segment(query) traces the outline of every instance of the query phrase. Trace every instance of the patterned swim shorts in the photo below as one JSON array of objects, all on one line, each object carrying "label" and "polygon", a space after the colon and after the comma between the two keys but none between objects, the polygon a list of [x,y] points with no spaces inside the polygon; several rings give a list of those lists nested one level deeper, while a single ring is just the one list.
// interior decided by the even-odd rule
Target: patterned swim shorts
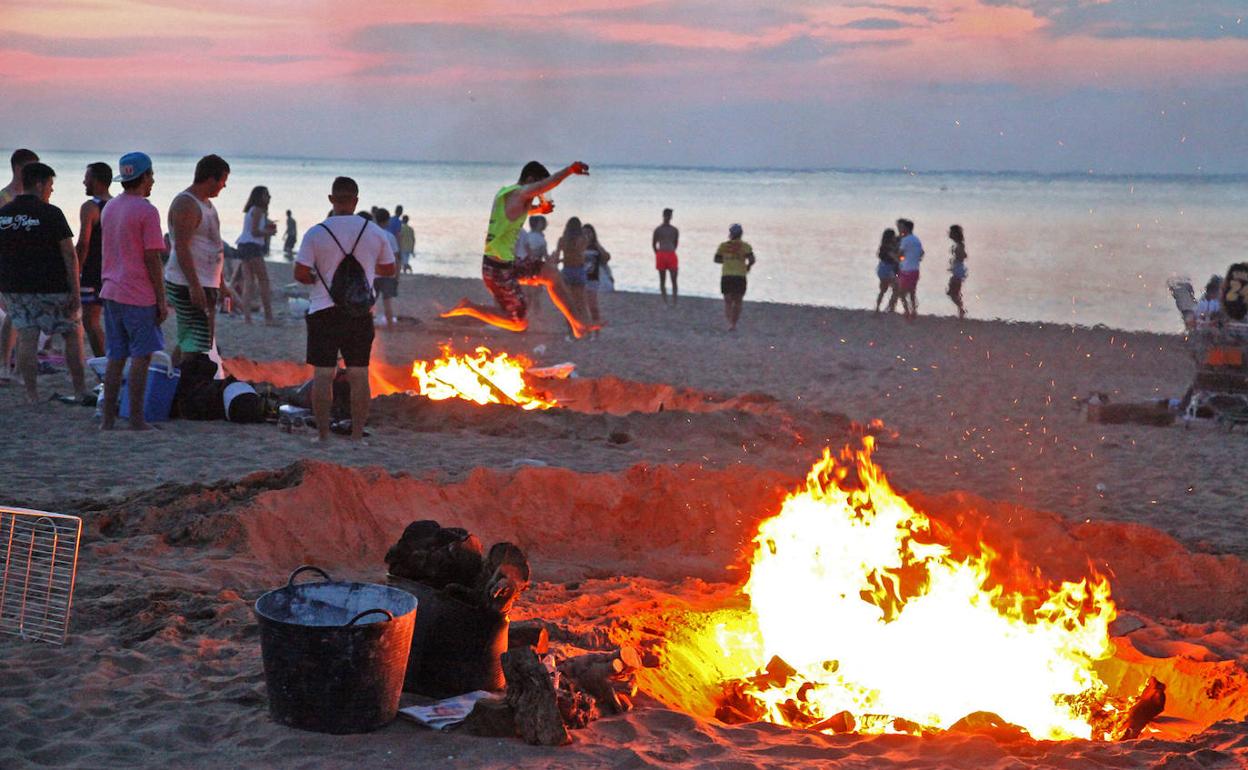
[{"label": "patterned swim shorts", "polygon": [[483,281],[502,311],[513,319],[524,319],[527,314],[527,301],[520,285],[521,280],[532,278],[540,272],[543,264],[542,260],[517,260],[511,263],[504,263],[488,257],[483,258],[482,271]]},{"label": "patterned swim shorts", "polygon": [[68,293],[4,293],[4,299],[15,328],[20,329],[36,328],[45,334],[62,334],[72,332],[81,322],[81,308],[74,308],[71,312],[72,296]]}]

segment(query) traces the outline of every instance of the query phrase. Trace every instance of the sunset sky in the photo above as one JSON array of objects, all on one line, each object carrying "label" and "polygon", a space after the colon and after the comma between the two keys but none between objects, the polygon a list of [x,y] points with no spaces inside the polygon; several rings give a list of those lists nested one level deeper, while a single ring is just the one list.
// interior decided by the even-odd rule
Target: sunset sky
[{"label": "sunset sky", "polygon": [[703,0],[553,0],[529,4],[488,0],[364,0],[334,3],[297,0],[42,0],[6,4],[0,19],[0,146],[69,149],[446,160],[585,159],[592,162],[673,165],[1207,173],[1248,172],[1248,4],[1239,0],[942,0],[927,3]]}]

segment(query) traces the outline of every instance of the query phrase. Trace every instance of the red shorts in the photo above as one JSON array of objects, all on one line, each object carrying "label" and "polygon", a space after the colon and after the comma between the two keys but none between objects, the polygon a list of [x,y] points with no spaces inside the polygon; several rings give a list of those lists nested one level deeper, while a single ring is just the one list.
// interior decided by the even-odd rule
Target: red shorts
[{"label": "red shorts", "polygon": [[911,292],[916,290],[920,275],[919,271],[904,271],[897,274],[897,286],[899,291],[906,292]]},{"label": "red shorts", "polygon": [[667,270],[677,271],[678,267],[678,259],[676,251],[664,251],[660,250],[655,252],[656,262],[656,270],[662,271]]}]

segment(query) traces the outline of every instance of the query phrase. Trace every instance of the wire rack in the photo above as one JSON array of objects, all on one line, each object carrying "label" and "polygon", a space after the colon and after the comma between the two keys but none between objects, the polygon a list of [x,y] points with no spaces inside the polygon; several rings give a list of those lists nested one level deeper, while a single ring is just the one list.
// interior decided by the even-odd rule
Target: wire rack
[{"label": "wire rack", "polygon": [[63,645],[67,633],[74,586],[82,522],[79,517],[18,508],[0,507],[0,632]]}]

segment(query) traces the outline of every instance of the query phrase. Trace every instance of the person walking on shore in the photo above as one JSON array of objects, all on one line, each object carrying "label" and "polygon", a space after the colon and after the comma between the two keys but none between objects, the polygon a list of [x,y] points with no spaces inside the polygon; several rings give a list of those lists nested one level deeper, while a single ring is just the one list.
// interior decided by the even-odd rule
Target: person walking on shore
[{"label": "person walking on shore", "polygon": [[743,301],[747,288],[747,275],[757,260],[749,243],[742,241],[743,229],[740,224],[732,224],[729,229],[729,240],[721,243],[716,252],[714,261],[722,265],[721,284],[721,291],[725,301],[725,313],[729,332],[735,332],[742,312]]},{"label": "person walking on shore", "polygon": [[924,253],[921,241],[913,233],[914,223],[907,219],[898,219],[896,225],[900,240],[898,246],[901,256],[901,261],[897,278],[897,285],[906,318],[912,321],[917,317],[917,287],[920,275],[920,266]]},{"label": "person walking on shore", "polygon": [[40,333],[64,336],[66,364],[70,372],[75,399],[81,402],[85,392],[81,326],[80,319],[81,304],[78,265],[73,246],[73,234],[61,210],[49,203],[54,184],[55,171],[44,163],[32,162],[22,168],[22,194],[0,209],[0,287],[17,333],[17,368],[24,382],[27,402],[33,404],[39,401],[37,385],[38,367],[37,356]]},{"label": "person walking on shore", "polygon": [[[584,252],[586,269],[586,303],[591,323],[595,325],[602,325],[599,297],[603,276],[610,277],[610,268],[608,264],[612,255],[600,244],[593,224],[585,223],[582,227],[588,243]],[[596,337],[598,332],[591,332],[591,336]]]},{"label": "person walking on shore", "polygon": [[946,293],[954,303],[958,310],[959,319],[965,318],[966,313],[963,301],[962,292],[963,284],[968,275],[968,270],[966,266],[967,253],[965,248],[963,228],[956,224],[950,227],[948,234],[952,242],[950,264],[949,262],[950,277]]},{"label": "person walking on shore", "polygon": [[656,227],[652,236],[652,246],[655,256],[657,270],[659,274],[661,294],[665,303],[667,302],[667,294],[666,283],[668,274],[670,273],[672,289],[672,304],[675,305],[678,299],[678,288],[677,284],[678,264],[677,248],[679,241],[679,230],[671,224],[673,210],[669,208],[662,211],[663,223]]},{"label": "person walking on shore", "polygon": [[271,305],[270,282],[264,257],[268,239],[276,233],[276,224],[268,219],[267,212],[271,197],[267,187],[257,186],[252,189],[244,209],[245,216],[243,231],[236,242],[243,276],[242,304],[245,323],[251,323],[252,303],[254,295],[258,291],[266,324],[271,325],[275,323]]},{"label": "person walking on shore", "polygon": [[884,230],[877,254],[877,268],[876,273],[879,280],[879,290],[875,304],[875,311],[878,315],[884,295],[891,290],[892,294],[888,306],[888,312],[894,312],[898,296],[898,291],[896,281],[898,268],[900,260],[898,242],[894,229],[890,228]]},{"label": "person walking on shore", "polygon": [[297,241],[297,225],[296,221],[293,217],[291,210],[286,210],[285,215],[284,248],[283,247],[284,255],[289,259],[293,259],[295,246]]},{"label": "person walking on shore", "polygon": [[361,442],[370,407],[369,365],[375,332],[372,313],[373,296],[371,290],[375,278],[396,276],[397,268],[389,239],[377,225],[354,214],[359,198],[358,184],[350,177],[338,177],[333,181],[329,198],[332,207],[329,218],[305,233],[295,263],[294,280],[310,286],[310,308],[305,320],[307,328],[306,362],[314,368],[312,403],[320,441],[328,440],[330,433],[333,381],[340,355],[345,366],[350,387],[351,439]]},{"label": "person walking on shore", "polygon": [[208,353],[214,345],[216,311],[222,279],[224,253],[218,212],[211,202],[226,186],[230,171],[230,165],[218,155],[206,155],[196,165],[192,185],[176,195],[171,203],[167,218],[172,249],[164,274],[167,297],[177,319],[177,342],[174,353],[175,366],[184,355]]},{"label": "person walking on shore", "polygon": [[113,180],[122,183],[123,192],[111,200],[101,213],[102,255],[102,297],[105,301],[104,311],[107,364],[105,378],[101,430],[112,430],[118,407],[117,401],[126,360],[130,360],[130,375],[128,384],[130,429],[138,431],[154,429],[144,419],[147,373],[153,353],[164,350],[164,340],[160,326],[169,314],[162,275],[162,258],[165,248],[159,212],[148,200],[154,183],[154,174],[150,157],[142,152],[132,152],[120,158],[119,173]]},{"label": "person walking on shore", "polygon": [[[12,178],[4,188],[0,188],[0,206],[4,206],[12,202],[24,192],[21,173],[23,168],[28,164],[39,161],[39,157],[34,151],[24,148],[19,148],[12,153],[10,160]],[[7,311],[0,325],[0,383],[7,383],[13,377],[10,363],[17,336],[11,319]],[[6,305],[0,297],[0,309],[6,309]]]},{"label": "person walking on shore", "polygon": [[[386,327],[393,327],[398,322],[393,307],[393,301],[398,295],[399,282],[396,271],[396,275],[386,276],[377,276],[374,282],[374,288],[378,296],[382,300],[383,312],[382,319]],[[391,230],[390,225],[393,220],[388,211],[382,207],[374,210],[375,222],[382,231],[397,262],[400,250],[399,244],[396,237]]]},{"label": "person walking on shore", "polygon": [[402,273],[413,273],[411,263],[415,248],[415,232],[409,223],[409,216],[404,213],[401,217],[399,230],[397,238],[399,246],[401,269]]},{"label": "person walking on shore", "polygon": [[111,167],[107,163],[97,162],[88,165],[83,180],[84,190],[89,199],[81,205],[79,213],[80,227],[75,248],[79,267],[83,328],[94,357],[105,356],[105,337],[102,325],[103,301],[100,296],[102,285],[102,240],[100,228],[101,213],[105,205],[111,198],[110,187],[113,175]]},{"label": "person walking on shore", "polygon": [[542,164],[531,160],[522,170],[517,184],[505,186],[495,194],[485,244],[482,269],[483,281],[497,303],[498,310],[472,303],[465,297],[452,309],[442,313],[442,317],[469,316],[507,331],[522,332],[528,328],[527,301],[521,289],[521,284],[544,286],[553,302],[567,320],[575,337],[583,337],[591,328],[574,307],[563,280],[552,264],[516,260],[515,243],[528,214],[549,214],[554,205],[543,196],[572,175],[588,175],[589,167],[579,160],[552,175]]}]

